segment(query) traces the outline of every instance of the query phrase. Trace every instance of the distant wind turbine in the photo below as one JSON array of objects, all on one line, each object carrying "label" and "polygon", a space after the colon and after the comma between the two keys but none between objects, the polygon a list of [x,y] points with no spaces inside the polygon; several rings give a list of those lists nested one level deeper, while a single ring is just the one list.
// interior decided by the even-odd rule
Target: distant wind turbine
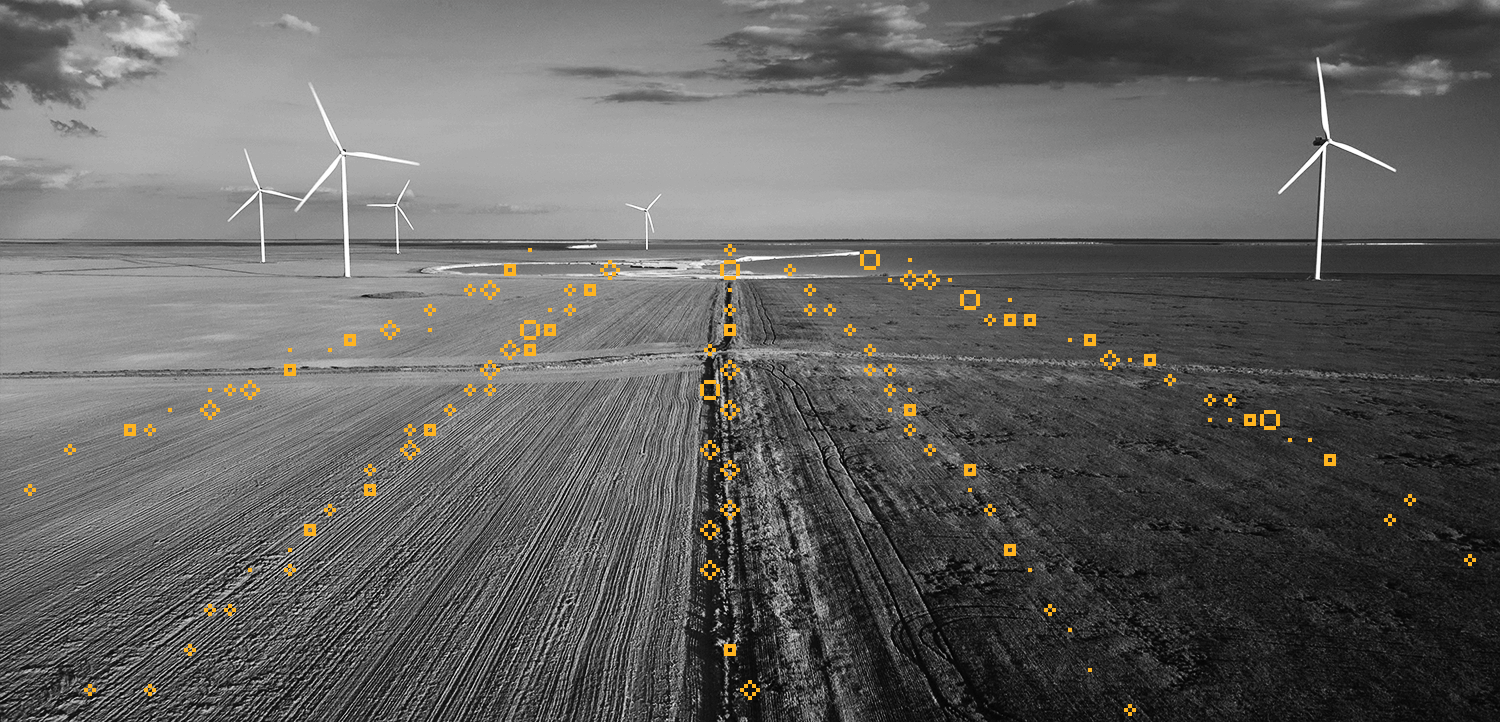
[{"label": "distant wind turbine", "polygon": [[299,203],[296,210],[300,209],[317,189],[325,182],[336,166],[340,168],[341,181],[345,277],[351,277],[347,180],[347,157],[357,157],[418,166],[420,163],[365,152],[347,151],[340,142],[316,93],[315,89],[310,82],[309,87],[312,92],[328,134],[339,150],[339,154]]},{"label": "distant wind turbine", "polygon": [[1395,172],[1393,167],[1349,145],[1334,141],[1329,130],[1328,114],[1320,58],[1315,58],[1319,83],[1321,119],[1324,136],[1315,138],[1313,142],[1317,149],[1304,164],[1278,192],[1282,193],[1309,168],[1314,161],[1320,161],[1320,177],[1318,191],[1318,205],[1316,239],[1315,280],[1321,280],[1321,261],[1325,200],[1327,149],[1329,145],[1339,148]]},{"label": "distant wind turbine", "polygon": [[401,208],[399,204],[410,184],[409,179],[394,203],[378,203],[366,204],[370,207],[390,207],[394,209],[395,219],[395,227],[396,253],[399,254],[399,225],[402,219],[405,219],[411,229],[415,230],[409,219]]},{"label": "distant wind turbine", "polygon": [[649,250],[649,233],[654,231],[654,228],[649,211],[660,198],[662,194],[658,194],[656,198],[644,208],[633,204],[624,204],[629,207],[643,212],[645,217],[646,230],[645,235],[645,240],[646,250]]},{"label": "distant wind turbine", "polygon": [[227,221],[231,221],[253,201],[258,201],[258,206],[260,221],[260,239],[261,263],[265,263],[265,239],[264,226],[263,195],[267,193],[292,200],[299,200],[298,198],[261,186],[248,156],[248,150],[244,149],[245,155],[252,179],[256,186],[256,190],[252,195]]}]

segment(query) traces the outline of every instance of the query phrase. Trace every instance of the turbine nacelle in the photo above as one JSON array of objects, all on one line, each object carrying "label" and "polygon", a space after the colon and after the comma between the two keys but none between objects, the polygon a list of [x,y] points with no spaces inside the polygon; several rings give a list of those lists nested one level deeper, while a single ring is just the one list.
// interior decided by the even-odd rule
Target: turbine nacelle
[{"label": "turbine nacelle", "polygon": [[1319,147],[1330,141],[1329,139],[1324,137],[1319,136],[1315,136],[1313,143],[1314,147]]}]

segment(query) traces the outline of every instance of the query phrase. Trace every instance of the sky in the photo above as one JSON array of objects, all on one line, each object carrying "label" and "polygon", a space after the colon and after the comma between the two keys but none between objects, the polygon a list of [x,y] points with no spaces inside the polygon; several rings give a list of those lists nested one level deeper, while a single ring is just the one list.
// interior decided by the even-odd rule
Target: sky
[{"label": "sky", "polygon": [[[257,238],[254,208],[225,222],[254,189],[243,151],[248,150],[261,184],[302,198],[336,155],[307,84],[313,83],[345,148],[419,161],[420,168],[356,158],[348,162],[352,236],[377,239],[393,234],[391,212],[364,204],[391,201],[410,179],[402,238],[617,239],[642,234],[639,206],[662,194],[652,214],[659,238],[671,240],[859,238],[1311,238],[1316,218],[1316,167],[1278,196],[1277,192],[1312,152],[1320,127],[1314,57],[1323,59],[1332,136],[1398,168],[1396,174],[1342,151],[1329,159],[1326,233],[1329,238],[1496,238],[1500,229],[1500,0],[933,0],[911,3],[792,0],[286,0],[0,0],[0,238]],[[337,172],[297,213],[291,200],[266,198],[267,238],[337,238],[340,234]]]}]

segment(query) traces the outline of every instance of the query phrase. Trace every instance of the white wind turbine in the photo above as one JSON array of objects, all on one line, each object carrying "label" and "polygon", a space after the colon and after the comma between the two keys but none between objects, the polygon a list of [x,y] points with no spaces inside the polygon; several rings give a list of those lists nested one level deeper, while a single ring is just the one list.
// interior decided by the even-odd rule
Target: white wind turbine
[{"label": "white wind turbine", "polygon": [[654,228],[649,211],[660,198],[662,194],[658,194],[656,198],[644,208],[633,204],[624,204],[629,207],[643,212],[645,217],[646,230],[645,235],[645,240],[646,250],[649,250],[649,233],[654,231]]},{"label": "white wind turbine", "polygon": [[256,186],[256,190],[252,195],[227,221],[231,221],[253,201],[258,201],[258,206],[260,221],[260,239],[261,263],[265,263],[265,239],[264,226],[263,195],[268,193],[277,196],[294,200],[299,200],[298,198],[261,186],[248,156],[248,150],[244,149],[245,155],[252,179]]},{"label": "white wind turbine", "polygon": [[394,203],[378,203],[366,204],[370,207],[390,207],[394,209],[394,214],[398,216],[395,220],[395,225],[396,253],[399,254],[399,225],[402,219],[405,219],[409,227],[415,230],[399,204],[410,184],[409,179]]},{"label": "white wind turbine", "polygon": [[1318,192],[1318,205],[1316,239],[1315,280],[1321,280],[1321,256],[1323,236],[1324,204],[1326,177],[1327,146],[1332,145],[1395,172],[1393,167],[1349,145],[1332,140],[1329,128],[1328,115],[1320,59],[1315,58],[1319,83],[1321,119],[1324,137],[1315,137],[1314,144],[1318,148],[1304,164],[1277,193],[1282,194],[1315,161],[1320,161],[1320,176]]},{"label": "white wind turbine", "polygon": [[420,163],[365,152],[347,151],[341,144],[311,83],[309,87],[313,94],[324,123],[330,137],[339,150],[339,154],[299,203],[296,210],[300,209],[329,176],[337,165],[341,170],[341,181],[345,277],[351,277],[350,262],[349,225],[347,181],[347,157],[357,157],[418,166]]}]

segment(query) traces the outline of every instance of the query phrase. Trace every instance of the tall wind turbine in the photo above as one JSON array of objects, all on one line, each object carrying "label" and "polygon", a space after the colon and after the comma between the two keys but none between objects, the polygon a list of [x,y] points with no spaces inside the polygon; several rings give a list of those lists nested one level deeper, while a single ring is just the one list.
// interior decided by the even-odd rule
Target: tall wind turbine
[{"label": "tall wind turbine", "polygon": [[357,157],[418,166],[420,163],[365,152],[347,151],[340,142],[311,83],[310,87],[328,133],[339,151],[338,155],[297,206],[296,211],[300,209],[329,176],[336,166],[340,168],[342,203],[345,277],[351,277],[350,260],[349,226],[347,180],[347,157]]},{"label": "tall wind turbine", "polygon": [[394,203],[378,203],[366,204],[370,207],[390,207],[394,209],[395,219],[395,227],[396,253],[399,254],[399,225],[402,219],[405,219],[409,227],[415,230],[399,204],[410,184],[409,179]]},{"label": "tall wind turbine", "polygon": [[1319,83],[1321,119],[1324,136],[1315,138],[1313,142],[1317,149],[1304,164],[1278,192],[1282,193],[1309,168],[1314,161],[1320,161],[1320,177],[1318,191],[1318,205],[1316,239],[1315,280],[1321,280],[1321,261],[1325,200],[1327,149],[1330,145],[1341,149],[1395,172],[1393,167],[1349,145],[1335,141],[1331,137],[1320,59],[1315,58]]},{"label": "tall wind turbine", "polygon": [[298,198],[261,186],[248,156],[248,150],[244,149],[245,155],[252,179],[256,186],[256,190],[252,195],[227,221],[231,221],[253,201],[258,201],[258,207],[260,219],[260,239],[261,263],[265,263],[265,244],[263,202],[263,195],[267,193],[292,200],[299,200]]},{"label": "tall wind turbine", "polygon": [[636,205],[627,203],[628,207],[644,212],[646,226],[645,239],[646,250],[649,250],[649,233],[654,231],[654,225],[652,222],[649,210],[660,198],[662,194],[658,194],[656,198],[644,208]]}]

